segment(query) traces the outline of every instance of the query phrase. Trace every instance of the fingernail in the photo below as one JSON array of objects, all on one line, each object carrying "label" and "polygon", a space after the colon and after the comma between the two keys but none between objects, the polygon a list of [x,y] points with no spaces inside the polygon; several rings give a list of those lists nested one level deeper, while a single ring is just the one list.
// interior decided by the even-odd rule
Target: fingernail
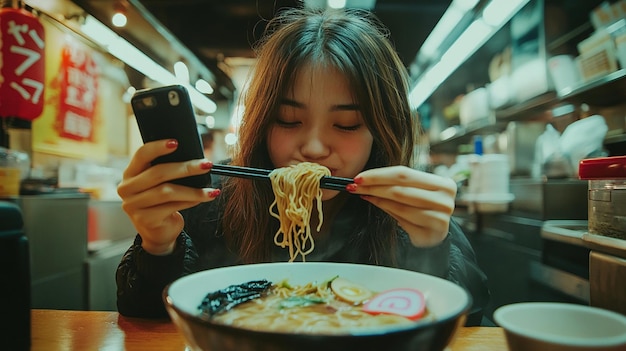
[{"label": "fingernail", "polygon": [[213,197],[212,198],[219,196],[221,194],[221,190],[219,189],[215,189],[213,190],[208,193],[209,197]]},{"label": "fingernail", "polygon": [[171,139],[166,142],[166,147],[169,148],[177,148],[178,144],[178,141],[174,139]]},{"label": "fingernail", "polygon": [[351,192],[353,192],[357,190],[357,184],[349,184],[347,185],[346,186],[346,191]]},{"label": "fingernail", "polygon": [[204,161],[200,164],[200,168],[205,170],[210,169],[213,167],[213,163],[210,161]]},{"label": "fingernail", "polygon": [[354,181],[354,183],[358,184],[362,184],[363,182],[363,178],[360,176],[358,176],[353,179]]}]

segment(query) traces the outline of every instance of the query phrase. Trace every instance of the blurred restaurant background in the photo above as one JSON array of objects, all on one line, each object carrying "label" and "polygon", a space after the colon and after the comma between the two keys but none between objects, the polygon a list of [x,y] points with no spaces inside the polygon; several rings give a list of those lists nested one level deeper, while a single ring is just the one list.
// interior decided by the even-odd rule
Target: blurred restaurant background
[{"label": "blurred restaurant background", "polygon": [[[384,22],[411,78],[411,102],[423,130],[415,150],[415,168],[453,178],[459,186],[454,217],[464,228],[489,279],[493,302],[489,314],[501,305],[524,301],[562,301],[595,305],[626,313],[626,181],[609,172],[600,190],[593,191],[594,182],[578,174],[581,159],[611,157],[626,179],[626,174],[626,104],[626,1],[508,0],[304,0],[305,7],[343,6],[369,8]],[[298,6],[302,1],[290,0],[23,0],[0,0],[0,199],[19,205],[29,246],[32,308],[115,310],[115,268],[136,232],[121,208],[116,188],[126,164],[141,141],[129,101],[135,90],[178,83],[190,90],[200,133],[203,137],[208,159],[224,160],[237,142],[237,130],[242,110],[238,97],[245,90],[247,74],[254,61],[253,45],[267,22],[279,8]],[[602,222],[590,227],[591,219]]]}]

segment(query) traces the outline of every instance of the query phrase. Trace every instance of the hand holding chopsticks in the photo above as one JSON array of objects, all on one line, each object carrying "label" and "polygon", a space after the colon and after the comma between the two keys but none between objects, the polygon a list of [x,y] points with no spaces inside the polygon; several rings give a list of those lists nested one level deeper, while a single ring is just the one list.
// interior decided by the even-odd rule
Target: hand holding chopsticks
[{"label": "hand holding chopsticks", "polygon": [[[211,174],[253,179],[265,179],[269,180],[269,175],[272,170],[228,165],[214,164],[210,172]],[[324,176],[320,182],[320,187],[326,189],[342,191],[346,191],[346,185],[354,183],[353,179],[330,176]]]}]

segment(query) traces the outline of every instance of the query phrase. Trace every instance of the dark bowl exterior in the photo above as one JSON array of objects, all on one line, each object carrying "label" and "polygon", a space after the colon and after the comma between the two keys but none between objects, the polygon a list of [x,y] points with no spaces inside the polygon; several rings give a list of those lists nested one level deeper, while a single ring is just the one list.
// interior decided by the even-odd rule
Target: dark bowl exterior
[{"label": "dark bowl exterior", "polygon": [[190,349],[194,351],[323,351],[377,350],[410,351],[426,350],[431,351],[442,351],[450,344],[459,328],[464,325],[469,307],[462,313],[452,318],[444,319],[425,325],[419,325],[415,327],[381,334],[361,335],[317,335],[265,332],[254,331],[215,324],[201,319],[178,309],[171,304],[167,303],[167,297],[164,292],[166,308],[174,323],[182,333]]}]

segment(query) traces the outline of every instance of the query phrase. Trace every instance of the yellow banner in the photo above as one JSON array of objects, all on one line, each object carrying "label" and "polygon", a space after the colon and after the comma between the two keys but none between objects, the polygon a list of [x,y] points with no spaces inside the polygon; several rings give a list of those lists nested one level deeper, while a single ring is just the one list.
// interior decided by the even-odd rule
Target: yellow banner
[{"label": "yellow banner", "polygon": [[[87,56],[97,62],[102,62],[102,54],[87,45],[69,32],[64,32],[44,20],[45,38],[46,78],[45,105],[41,116],[33,121],[32,128],[32,139],[33,151],[80,159],[86,158],[97,161],[107,160],[107,152],[106,130],[102,111],[103,105],[97,89],[92,89],[94,96],[89,96],[89,90],[70,86],[64,80],[68,73],[62,58],[64,49],[72,48],[77,55]],[[68,114],[67,110],[68,92],[75,99],[91,99],[95,105],[89,119],[76,113]],[[80,85],[80,72],[71,72],[75,84]],[[82,134],[89,134],[88,138],[76,138]],[[81,92],[82,96],[76,96],[75,91]],[[68,129],[75,133],[67,133]]]}]

